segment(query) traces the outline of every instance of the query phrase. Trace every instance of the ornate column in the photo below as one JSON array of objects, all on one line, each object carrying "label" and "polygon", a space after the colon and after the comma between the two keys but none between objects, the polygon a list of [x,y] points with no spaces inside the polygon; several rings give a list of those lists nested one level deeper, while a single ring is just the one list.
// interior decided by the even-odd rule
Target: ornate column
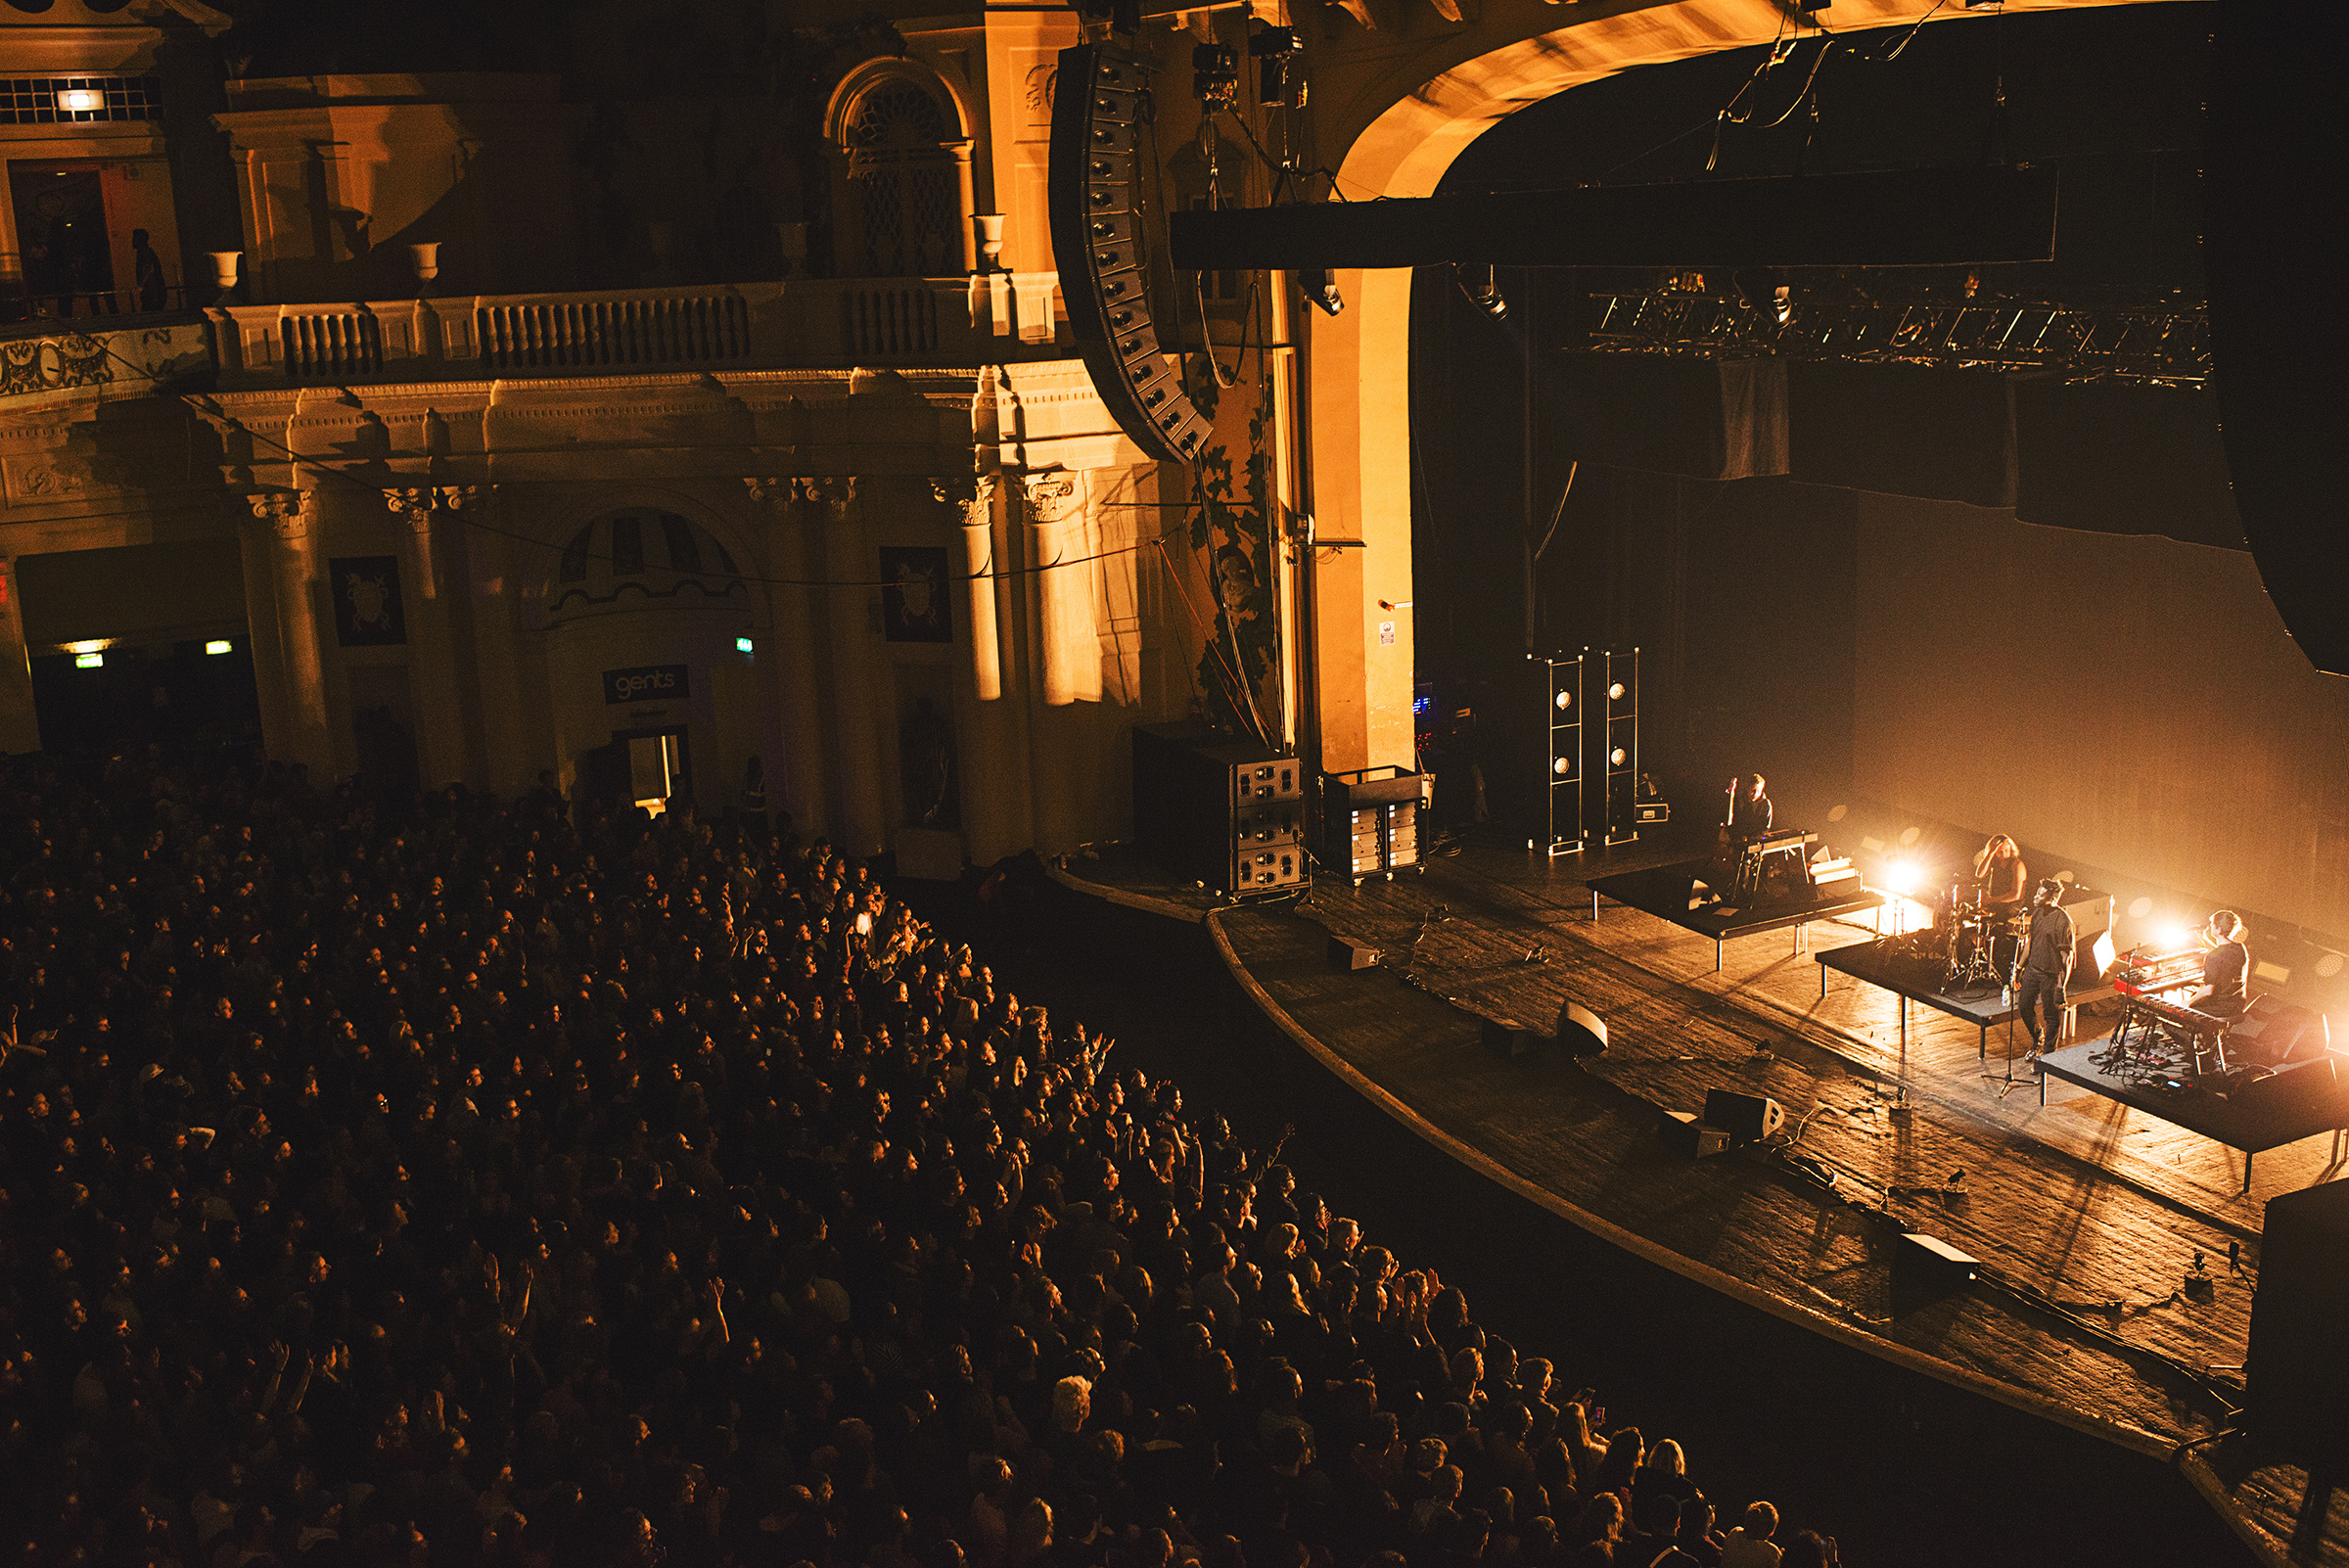
[{"label": "ornate column", "polygon": [[833,728],[839,798],[833,836],[844,853],[858,855],[878,853],[884,846],[886,812],[879,743],[879,682],[873,644],[878,621],[877,558],[869,543],[853,476],[800,480],[800,494],[810,510],[810,525],[820,530],[824,614],[832,661]]},{"label": "ornate column", "polygon": [[461,687],[462,650],[458,645],[463,622],[455,602],[464,593],[464,574],[447,572],[437,547],[437,524],[445,515],[480,499],[480,491],[471,486],[436,486],[384,491],[387,508],[405,523],[399,550],[404,577],[412,589],[406,602],[411,699],[417,719],[419,760],[426,789],[456,781],[479,782],[480,771],[468,740],[467,707]]},{"label": "ornate column", "polygon": [[1054,707],[1100,698],[1099,647],[1093,613],[1092,563],[1086,561],[1084,516],[1088,488],[1082,471],[1055,471],[1023,476],[1030,562],[1036,583],[1036,625],[1043,702]]},{"label": "ornate column", "polygon": [[253,491],[249,498],[254,525],[254,535],[266,562],[277,623],[276,659],[281,695],[278,728],[264,731],[265,748],[274,759],[307,764],[317,787],[331,783],[333,757],[325,687],[318,593],[313,491]]},{"label": "ornate column", "polygon": [[998,483],[992,474],[932,480],[933,495],[957,513],[959,547],[955,553],[961,584],[960,598],[969,646],[968,659],[977,700],[994,702],[1002,695],[1000,641],[995,600],[996,580],[992,505]]},{"label": "ornate column", "polygon": [[956,164],[958,224],[963,260],[963,271],[966,275],[979,271],[980,258],[977,236],[969,216],[979,210],[976,201],[973,158],[976,144],[974,140],[965,139],[943,144],[944,150],[951,155]]},{"label": "ornate column", "polygon": [[809,568],[805,526],[798,502],[800,481],[783,478],[746,478],[743,484],[767,517],[767,576],[778,580],[768,584],[770,651],[759,661],[761,687],[777,712],[785,752],[765,762],[770,794],[794,817],[798,830],[808,837],[828,827],[819,685],[815,597],[806,584],[818,575]]},{"label": "ornate column", "polygon": [[29,663],[12,560],[0,557],[0,754],[23,754],[41,750]]}]

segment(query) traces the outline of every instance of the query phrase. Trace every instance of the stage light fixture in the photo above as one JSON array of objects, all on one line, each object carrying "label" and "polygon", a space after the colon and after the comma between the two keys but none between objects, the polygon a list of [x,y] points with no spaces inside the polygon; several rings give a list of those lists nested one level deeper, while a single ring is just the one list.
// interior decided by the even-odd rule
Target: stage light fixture
[{"label": "stage light fixture", "polygon": [[75,668],[85,669],[102,668],[105,662],[104,653],[92,652],[75,655]]},{"label": "stage light fixture", "polygon": [[2193,941],[2193,934],[2184,923],[2172,920],[2160,923],[2155,929],[2155,944],[2164,950],[2181,950],[2191,945]]},{"label": "stage light fixture", "polygon": [[1775,289],[1772,302],[1773,312],[1776,321],[1782,327],[1790,324],[1794,317],[1795,307],[1790,287],[1782,285]]},{"label": "stage light fixture", "polygon": [[1555,697],[1555,705],[1559,710],[1564,711],[1570,708],[1572,701],[1572,692],[1565,690],[1560,690]]},{"label": "stage light fixture", "polygon": [[1564,757],[1558,757],[1553,761],[1553,773],[1560,776],[1570,775],[1572,768],[1571,759]]},{"label": "stage light fixture", "polygon": [[233,651],[233,642],[226,639],[213,639],[207,642],[204,649],[205,654],[208,656],[226,655]]},{"label": "stage light fixture", "polygon": [[1609,761],[1611,766],[1621,766],[1628,761],[1628,753],[1626,749],[1621,747],[1616,747],[1609,752]]},{"label": "stage light fixture", "polygon": [[1625,697],[1627,688],[1622,682],[1616,682],[1609,686],[1607,694],[1611,701],[1620,701]]},{"label": "stage light fixture", "polygon": [[1494,267],[1489,263],[1471,263],[1454,265],[1455,281],[1469,300],[1497,320],[1506,319],[1507,304],[1498,288]]},{"label": "stage light fixture", "polygon": [[1333,318],[1344,310],[1344,300],[1329,269],[1309,269],[1299,271],[1295,275],[1298,286],[1308,300]]},{"label": "stage light fixture", "polygon": [[1895,894],[1904,897],[1914,891],[1917,885],[1917,869],[1905,860],[1888,863],[1885,872],[1886,887]]}]

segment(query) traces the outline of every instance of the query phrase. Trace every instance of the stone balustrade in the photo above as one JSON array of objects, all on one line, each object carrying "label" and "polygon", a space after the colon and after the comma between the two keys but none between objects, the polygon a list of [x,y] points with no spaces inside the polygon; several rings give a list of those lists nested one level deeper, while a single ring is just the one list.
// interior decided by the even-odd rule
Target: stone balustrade
[{"label": "stone balustrade", "polygon": [[695,369],[806,366],[942,367],[1058,357],[1070,349],[1052,272],[932,279],[789,280],[777,283],[378,301],[214,306],[206,312],[217,336],[220,385],[225,388]]}]

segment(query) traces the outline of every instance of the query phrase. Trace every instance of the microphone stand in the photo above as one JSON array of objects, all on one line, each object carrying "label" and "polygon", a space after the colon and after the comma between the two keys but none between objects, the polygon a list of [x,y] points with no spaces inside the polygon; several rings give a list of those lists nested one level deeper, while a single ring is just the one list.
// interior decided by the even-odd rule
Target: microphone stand
[{"label": "microphone stand", "polygon": [[2002,1101],[2015,1088],[2035,1085],[2042,1082],[2034,1057],[2035,1077],[2029,1081],[2014,1078],[2014,1036],[2016,1019],[2020,1011],[2015,995],[2020,971],[2032,942],[2032,928],[2044,904],[2035,898],[2023,937],[2009,965],[2005,994],[2008,1011],[2005,1033],[2005,1065],[2004,1077],[1995,1079],[1986,1072],[1981,1076],[2000,1084],[1999,1095]]}]

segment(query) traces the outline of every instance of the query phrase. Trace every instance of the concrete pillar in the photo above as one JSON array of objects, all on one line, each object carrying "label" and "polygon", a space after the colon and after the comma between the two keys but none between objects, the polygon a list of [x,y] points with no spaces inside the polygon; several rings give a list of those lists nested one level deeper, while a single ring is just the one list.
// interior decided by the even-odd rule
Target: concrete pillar
[{"label": "concrete pillar", "polygon": [[751,477],[743,483],[765,516],[769,639],[760,650],[759,670],[763,705],[773,708],[783,744],[781,754],[764,758],[770,807],[790,811],[801,834],[809,838],[828,829],[816,607],[803,514],[798,502],[799,481]]},{"label": "concrete pillar", "polygon": [[406,591],[403,596],[409,654],[410,696],[416,719],[421,783],[429,790],[456,781],[479,782],[482,773],[467,743],[467,712],[461,685],[455,599],[467,590],[461,576],[445,572],[435,540],[447,503],[462,504],[462,492],[451,488],[392,489],[382,493],[390,510],[403,522],[399,550]]},{"label": "concrete pillar", "polygon": [[[534,786],[538,770],[556,763],[537,718],[547,711],[545,682],[531,668],[518,612],[532,571],[545,574],[546,560],[507,534],[520,530],[487,531],[466,526],[461,553],[463,596],[471,628],[472,679],[460,683],[469,735],[479,734],[480,783],[509,799]],[[458,514],[455,525],[495,519],[505,497],[493,485],[442,486],[443,507]]]},{"label": "concrete pillar", "polygon": [[963,664],[971,678],[971,690],[977,701],[993,702],[1002,696],[1002,661],[995,599],[995,562],[993,502],[998,486],[992,474],[973,478],[933,480],[933,495],[958,513],[958,546],[953,554],[960,582],[958,596],[967,642]]},{"label": "concrete pillar", "polygon": [[1100,698],[1099,644],[1093,610],[1093,563],[1087,560],[1085,518],[1087,486],[1082,472],[1057,471],[1024,476],[1029,550],[1036,589],[1036,622],[1043,703],[1055,707]]},{"label": "concrete pillar", "polygon": [[825,623],[831,652],[834,752],[839,796],[833,837],[844,853],[875,855],[885,847],[885,810],[877,710],[883,679],[874,646],[878,600],[876,553],[870,543],[853,476],[802,480],[802,496],[810,508],[810,526],[820,531]]},{"label": "concrete pillar", "polygon": [[314,786],[331,784],[334,761],[324,676],[322,593],[315,530],[315,491],[257,491],[249,496],[255,528],[265,550],[278,633],[274,648],[255,651],[274,655],[283,688],[279,729],[264,729],[265,746],[272,759],[308,765]]},{"label": "concrete pillar", "polygon": [[17,591],[13,559],[0,558],[0,754],[16,755],[41,751],[26,642]]}]

